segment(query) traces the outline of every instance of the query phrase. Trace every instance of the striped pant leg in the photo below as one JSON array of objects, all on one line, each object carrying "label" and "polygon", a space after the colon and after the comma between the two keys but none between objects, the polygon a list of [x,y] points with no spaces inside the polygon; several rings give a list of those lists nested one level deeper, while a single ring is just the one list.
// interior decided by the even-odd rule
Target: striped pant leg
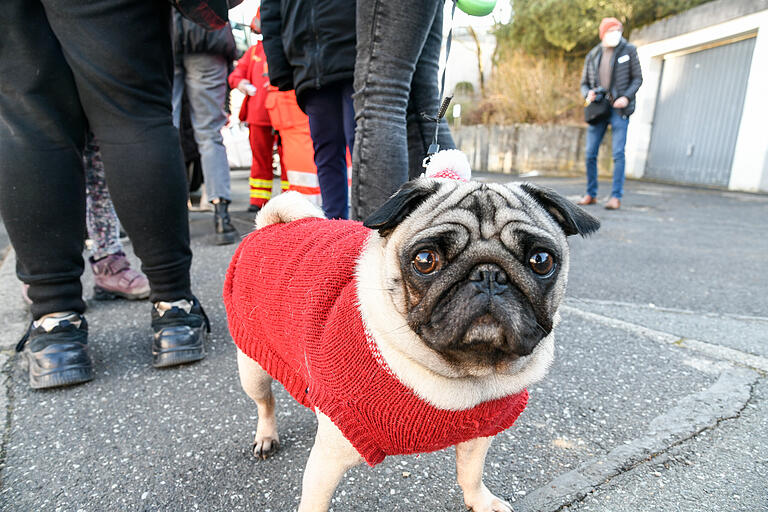
[{"label": "striped pant leg", "polygon": [[285,166],[285,168],[290,190],[298,191],[317,206],[322,207],[321,194],[314,157],[313,145],[309,130],[308,120],[306,125],[297,125],[287,129],[283,129],[280,133],[282,154],[281,159]]},{"label": "striped pant leg", "polygon": [[261,207],[271,198],[273,177],[272,170],[274,136],[270,126],[262,126],[250,124],[249,127],[249,137],[252,153],[252,159],[251,172],[249,181],[250,189],[250,204]]}]

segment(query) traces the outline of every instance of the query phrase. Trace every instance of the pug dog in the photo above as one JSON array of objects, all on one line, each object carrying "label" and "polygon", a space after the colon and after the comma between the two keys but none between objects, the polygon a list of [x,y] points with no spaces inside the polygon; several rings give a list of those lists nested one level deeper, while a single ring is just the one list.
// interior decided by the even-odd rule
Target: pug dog
[{"label": "pug dog", "polygon": [[322,219],[322,213],[296,193],[285,193],[270,201],[257,217],[257,229],[240,244],[228,270],[224,290],[230,330],[238,348],[237,360],[242,388],[257,403],[258,421],[252,453],[261,459],[271,456],[280,446],[271,382],[278,379],[295,399],[315,412],[318,424],[315,441],[304,471],[299,511],[326,511],[341,477],[350,468],[364,461],[373,466],[389,455],[435,451],[455,445],[457,478],[466,506],[476,512],[511,511],[510,504],[493,494],[482,481],[483,464],[493,436],[513,424],[527,402],[527,387],[544,376],[553,359],[558,307],[565,293],[569,263],[568,235],[588,235],[599,228],[599,221],[552,190],[532,184],[496,184],[423,177],[407,183],[363,223]]}]

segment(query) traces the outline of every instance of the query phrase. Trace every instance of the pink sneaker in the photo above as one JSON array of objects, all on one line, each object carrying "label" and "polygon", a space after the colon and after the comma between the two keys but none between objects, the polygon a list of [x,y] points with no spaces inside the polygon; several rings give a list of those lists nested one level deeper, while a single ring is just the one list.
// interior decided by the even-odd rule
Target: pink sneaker
[{"label": "pink sneaker", "polygon": [[122,298],[133,300],[140,299],[145,299],[149,296],[150,288],[147,278],[141,273],[131,268],[130,263],[123,252],[118,252],[96,261],[90,259],[91,267],[95,277],[94,300],[107,300]]}]

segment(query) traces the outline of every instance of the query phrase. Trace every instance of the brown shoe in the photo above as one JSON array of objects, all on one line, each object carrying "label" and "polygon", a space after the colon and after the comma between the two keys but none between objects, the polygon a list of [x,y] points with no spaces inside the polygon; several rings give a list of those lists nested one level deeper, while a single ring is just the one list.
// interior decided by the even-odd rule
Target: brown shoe
[{"label": "brown shoe", "polygon": [[619,199],[615,197],[611,197],[607,203],[605,205],[605,209],[610,210],[618,210],[620,207],[620,201]]},{"label": "brown shoe", "polygon": [[582,199],[577,202],[578,205],[587,205],[596,204],[598,200],[594,197],[590,195],[585,195]]}]

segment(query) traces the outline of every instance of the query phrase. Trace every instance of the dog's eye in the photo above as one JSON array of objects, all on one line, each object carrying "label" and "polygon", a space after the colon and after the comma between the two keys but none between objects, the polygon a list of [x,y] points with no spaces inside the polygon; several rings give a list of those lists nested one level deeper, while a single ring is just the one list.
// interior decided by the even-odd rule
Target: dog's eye
[{"label": "dog's eye", "polygon": [[429,274],[435,272],[439,266],[440,262],[438,254],[431,250],[421,250],[413,257],[412,264],[414,269],[421,274]]},{"label": "dog's eye", "polygon": [[555,266],[554,258],[550,253],[543,251],[537,251],[532,253],[529,259],[529,265],[534,272],[540,276],[544,277],[548,277],[553,273]]}]

